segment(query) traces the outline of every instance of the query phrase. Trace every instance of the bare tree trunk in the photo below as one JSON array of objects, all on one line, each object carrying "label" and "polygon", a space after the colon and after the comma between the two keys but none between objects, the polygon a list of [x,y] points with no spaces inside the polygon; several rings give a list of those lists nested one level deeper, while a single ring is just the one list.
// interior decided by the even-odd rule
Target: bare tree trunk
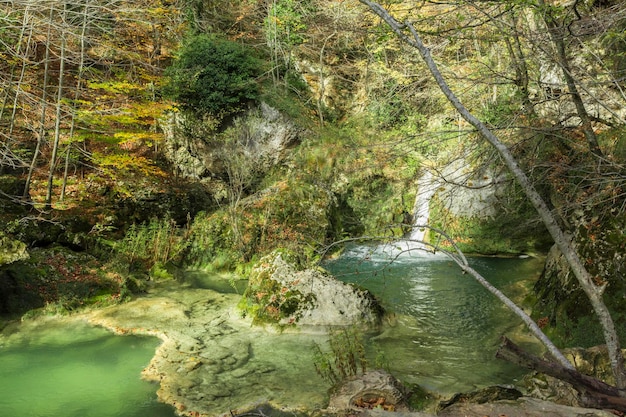
[{"label": "bare tree trunk", "polygon": [[[614,322],[602,297],[605,286],[596,286],[573,246],[571,240],[559,226],[556,219],[544,201],[517,162],[510,151],[488,127],[468,111],[449,87],[438,68],[431,55],[429,49],[425,46],[411,22],[402,24],[393,18],[382,6],[369,0],[359,0],[366,5],[382,18],[403,41],[417,49],[439,87],[447,99],[465,120],[473,126],[499,153],[509,170],[516,179],[535,208],[556,244],[563,254],[583,290],[589,299],[602,328],[616,382],[617,388],[626,388],[626,373],[624,369],[624,361]],[[410,36],[405,33],[405,29],[409,30]]]},{"label": "bare tree trunk", "polygon": [[325,39],[319,54],[319,89],[317,102],[317,106],[318,114],[320,121],[320,125],[323,126],[325,121],[324,120],[324,98],[326,86],[326,83],[324,71],[324,54],[326,45],[329,40],[337,34],[334,32]]},{"label": "bare tree trunk", "polygon": [[[6,109],[9,98],[11,88],[10,88],[13,81],[14,73],[16,65],[14,62],[10,67],[11,69],[9,76],[6,83],[5,93],[3,99],[2,106],[0,109],[0,119],[2,118]],[[17,49],[14,57],[18,58],[20,54],[23,39],[25,35],[26,30],[29,26],[27,23],[29,19],[29,8],[30,7],[26,6],[23,17],[22,22],[20,33],[17,42]],[[32,33],[32,25],[31,27],[31,35]]]},{"label": "bare tree trunk", "polygon": [[46,49],[44,61],[44,76],[42,90],[40,124],[37,135],[37,142],[27,176],[23,194],[23,199],[27,199],[30,192],[30,186],[39,153],[44,141],[45,135],[45,124],[47,105],[47,92],[49,77],[50,44],[53,14],[54,9],[51,5],[50,11],[46,41]]},{"label": "bare tree trunk", "polygon": [[[518,16],[513,14],[510,22],[512,30],[510,38],[505,36],[504,40],[515,70],[516,78],[514,82],[518,89],[522,97],[522,102],[524,107],[524,111],[528,114],[534,114],[534,109],[533,104],[530,98],[529,87],[529,82],[530,78],[528,72],[528,67],[526,63],[526,57],[522,49],[519,35],[517,31],[518,21]],[[504,28],[499,25],[497,26],[504,30]]]},{"label": "bare tree trunk", "polygon": [[279,70],[280,65],[279,62],[279,41],[277,29],[276,2],[275,0],[266,2],[267,11],[267,15],[266,19],[267,23],[266,36],[268,37],[267,42],[271,52],[272,66],[271,71],[274,85],[277,85],[280,77]]},{"label": "bare tree trunk", "polygon": [[[20,75],[15,87],[15,93],[12,106],[12,110],[10,118],[7,139],[5,146],[7,149],[7,153],[3,153],[0,162],[0,174],[2,174],[8,152],[10,152],[11,147],[11,143],[13,140],[13,132],[15,127],[17,111],[19,106],[19,100],[28,62],[28,51],[33,33],[33,27],[32,23],[27,23],[30,19],[29,10],[27,7],[24,12],[23,22],[24,28],[20,36],[15,58],[21,59],[22,65]],[[29,29],[29,33],[26,42],[26,46],[22,49],[23,32],[27,26]],[[7,86],[7,90],[11,86]]]},{"label": "bare tree trunk", "polygon": [[69,141],[66,152],[64,172],[62,186],[60,196],[60,201],[63,201],[65,197],[68,174],[69,168],[70,152],[72,147],[76,121],[76,108],[81,91],[85,60],[85,41],[88,19],[88,12],[90,4],[90,0],[87,0],[84,6],[80,37],[80,49],[78,71],[74,97],[74,102],[72,106],[70,130],[69,135]]},{"label": "bare tree trunk", "polygon": [[64,78],[66,43],[66,36],[63,29],[61,29],[61,48],[60,57],[58,85],[56,106],[55,119],[55,129],[54,140],[50,162],[47,191],[45,203],[46,208],[49,209],[52,207],[52,194],[54,174],[60,138],[61,121],[62,113],[63,86]]}]

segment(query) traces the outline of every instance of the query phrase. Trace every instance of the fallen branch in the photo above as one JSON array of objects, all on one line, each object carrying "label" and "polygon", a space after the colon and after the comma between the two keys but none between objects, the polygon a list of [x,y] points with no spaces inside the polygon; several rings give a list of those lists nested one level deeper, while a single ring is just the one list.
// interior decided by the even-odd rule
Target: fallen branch
[{"label": "fallen branch", "polygon": [[624,391],[590,376],[582,374],[576,370],[565,367],[555,362],[551,362],[538,357],[523,350],[509,339],[503,336],[501,345],[496,353],[496,357],[516,364],[523,367],[540,372],[571,384],[576,391],[580,394],[580,398],[585,406],[602,409],[614,409],[622,412],[626,412],[626,398],[624,398]]}]

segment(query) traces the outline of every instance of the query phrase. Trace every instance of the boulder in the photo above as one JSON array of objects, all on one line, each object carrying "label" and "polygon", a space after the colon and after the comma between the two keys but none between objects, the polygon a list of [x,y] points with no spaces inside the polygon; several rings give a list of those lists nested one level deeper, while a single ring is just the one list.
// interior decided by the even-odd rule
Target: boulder
[{"label": "boulder", "polygon": [[181,113],[174,113],[166,120],[161,121],[165,137],[164,155],[183,178],[198,180],[205,178],[228,177],[228,169],[224,162],[223,146],[218,133],[233,127],[241,133],[238,144],[246,159],[259,171],[264,171],[284,160],[285,150],[297,143],[303,131],[276,109],[265,103],[256,106],[220,126],[214,126],[210,120],[197,120]]},{"label": "boulder", "polygon": [[0,266],[12,263],[16,261],[28,259],[29,255],[26,246],[23,242],[11,238],[2,232],[0,230]]},{"label": "boulder", "polygon": [[364,325],[378,324],[383,314],[383,309],[371,293],[337,280],[322,268],[298,270],[294,264],[284,260],[290,255],[276,251],[260,260],[249,276],[249,283],[240,305],[246,314],[251,314],[254,321],[258,323],[268,323],[282,325],[298,325],[302,327],[318,327]]},{"label": "boulder", "polygon": [[408,409],[407,404],[407,391],[398,380],[388,373],[382,370],[373,370],[349,378],[343,381],[330,398],[328,409],[333,411],[348,410],[379,409],[387,411],[405,411]]}]

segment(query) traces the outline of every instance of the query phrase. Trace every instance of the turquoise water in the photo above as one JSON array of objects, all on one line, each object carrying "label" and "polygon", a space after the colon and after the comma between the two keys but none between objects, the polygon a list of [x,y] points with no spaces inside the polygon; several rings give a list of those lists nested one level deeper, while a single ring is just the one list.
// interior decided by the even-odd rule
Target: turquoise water
[{"label": "turquoise water", "polygon": [[[340,258],[324,265],[341,279],[370,289],[394,315],[383,326],[381,331],[370,335],[367,346],[371,367],[382,365],[403,381],[418,384],[427,389],[445,395],[497,384],[514,384],[524,370],[494,358],[501,335],[505,334],[526,347],[535,345],[525,332],[520,321],[468,275],[461,274],[456,266],[444,256],[415,253],[411,255],[385,252],[376,247],[360,246],[346,251]],[[149,362],[160,341],[151,337],[117,336],[77,320],[62,319],[33,323],[25,323],[0,333],[0,417],[174,417],[174,408],[158,402],[156,396],[157,385],[140,380],[141,371]],[[276,334],[255,328],[225,331],[213,342],[225,349],[233,343],[247,343],[252,354],[242,366],[216,376],[219,387],[210,388],[224,396],[213,395],[214,410],[227,410],[238,406],[271,399],[286,405],[305,405],[310,408],[323,407],[329,387],[314,372],[312,345],[326,339],[321,335]],[[541,271],[542,261],[534,259],[473,258],[470,263],[491,282],[512,298],[522,297]],[[242,292],[243,284],[196,272],[189,275],[193,286],[228,293]],[[204,302],[198,304],[198,295],[177,286],[182,301],[185,294],[191,294],[190,311],[196,306],[212,305],[208,292]],[[222,308],[234,308],[238,298],[234,294]],[[170,289],[159,296],[174,296]]]},{"label": "turquoise water", "polygon": [[157,385],[141,380],[140,375],[142,370],[149,362],[160,341],[154,338],[130,336],[115,336],[103,329],[92,327],[80,322],[66,323],[51,322],[34,328],[20,329],[15,333],[0,338],[0,417],[175,417],[173,408],[157,402],[156,393]]},{"label": "turquoise water", "polygon": [[[324,265],[340,279],[367,288],[379,298],[386,309],[396,313],[396,319],[379,335],[375,335],[370,342],[371,354],[381,356],[392,373],[407,382],[413,382],[431,390],[446,394],[471,390],[493,384],[514,384],[523,373],[522,369],[494,357],[501,335],[506,335],[530,348],[537,349],[536,343],[527,335],[520,320],[469,275],[461,273],[458,267],[444,255],[435,255],[414,251],[400,254],[395,248],[384,251],[377,247],[359,246],[346,251],[341,257]],[[470,258],[470,264],[512,299],[522,296],[541,271],[543,263],[536,259]]]}]

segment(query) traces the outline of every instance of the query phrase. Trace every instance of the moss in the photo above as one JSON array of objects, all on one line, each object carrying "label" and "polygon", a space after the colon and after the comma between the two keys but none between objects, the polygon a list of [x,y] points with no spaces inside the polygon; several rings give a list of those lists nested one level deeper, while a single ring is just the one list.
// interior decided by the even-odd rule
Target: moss
[{"label": "moss", "polygon": [[271,278],[271,274],[262,273],[258,275],[256,284],[249,284],[238,307],[243,310],[244,315],[252,318],[254,324],[279,324],[284,320],[290,320],[291,324],[295,324],[299,318],[297,314],[304,306],[312,304],[312,296],[305,296],[298,290],[289,289]]},{"label": "moss", "polygon": [[273,277],[284,264],[287,269],[291,267],[295,271],[298,267],[302,267],[298,256],[289,250],[279,249],[260,259],[255,266],[249,276],[248,285],[238,305],[245,317],[251,317],[254,324],[295,324],[299,318],[299,312],[314,303],[315,299],[313,295],[305,295],[298,290],[292,288],[287,284],[282,284]]},{"label": "moss", "polygon": [[408,391],[408,406],[410,410],[415,411],[423,411],[435,408],[438,402],[438,398],[417,384],[412,384],[402,383]]},{"label": "moss", "polygon": [[18,240],[13,239],[6,235],[0,231],[0,266],[6,264],[21,260],[28,258],[28,253],[26,249],[26,244]]},{"label": "moss", "polygon": [[0,313],[9,314],[23,314],[29,310],[44,308],[43,314],[60,314],[91,306],[95,302],[102,304],[103,296],[108,297],[109,304],[120,301],[120,293],[124,287],[122,278],[108,269],[95,258],[84,252],[75,252],[60,246],[54,246],[50,248],[33,250],[29,259],[10,264],[0,270]]}]

